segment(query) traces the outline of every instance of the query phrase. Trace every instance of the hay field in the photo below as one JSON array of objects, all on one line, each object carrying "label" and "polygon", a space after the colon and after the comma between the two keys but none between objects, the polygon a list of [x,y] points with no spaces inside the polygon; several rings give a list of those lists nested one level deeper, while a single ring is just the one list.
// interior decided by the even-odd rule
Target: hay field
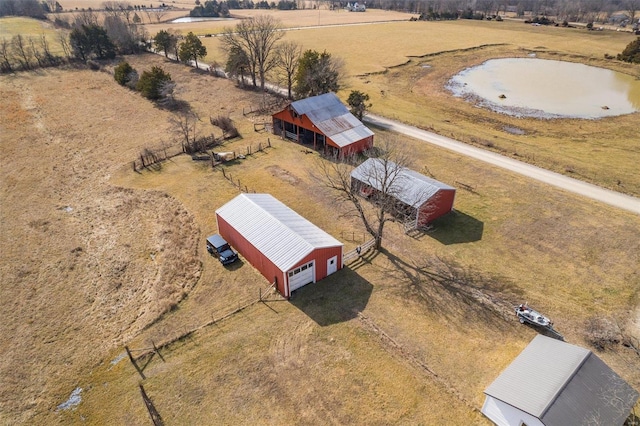
[{"label": "hay field", "polygon": [[[66,70],[47,70],[2,77],[0,127],[4,156],[0,177],[2,203],[0,224],[3,247],[0,263],[2,281],[1,304],[12,313],[2,320],[0,374],[2,378],[0,423],[25,422],[55,408],[75,386],[80,375],[87,374],[113,347],[119,347],[183,299],[196,284],[201,272],[199,246],[201,230],[191,213],[175,198],[158,191],[136,191],[109,184],[111,174],[137,157],[141,150],[172,139],[167,121],[169,113],[157,109],[138,95],[118,86],[109,73]],[[240,92],[224,98],[232,105],[238,105],[253,95]],[[226,106],[217,102],[213,113]],[[230,83],[221,80],[222,89]],[[212,90],[211,99],[219,97]]]},{"label": "hay field", "polygon": [[[637,316],[638,290],[638,218],[554,190],[507,173],[487,169],[482,164],[433,149],[423,150],[416,141],[396,139],[396,143],[416,153],[416,170],[427,169],[445,183],[457,179],[476,184],[477,194],[459,192],[457,202],[458,215],[441,224],[435,233],[407,237],[396,227],[388,227],[384,251],[354,264],[334,276],[299,291],[291,301],[255,305],[230,319],[206,328],[164,351],[165,363],[155,356],[145,371],[144,386],[167,422],[262,423],[307,424],[328,420],[332,423],[484,423],[474,410],[482,405],[482,391],[536,333],[518,324],[512,316],[500,317],[500,312],[519,300],[533,301],[552,316],[569,342],[584,345],[585,321],[591,316]],[[339,211],[323,191],[315,188],[306,171],[317,161],[291,144],[273,140],[273,149],[226,169],[252,189],[272,193],[336,236],[357,226],[354,222],[332,220]],[[220,316],[224,302],[233,307],[256,291],[254,272],[243,265],[195,289],[180,309],[142,333],[130,345],[141,348]],[[198,198],[183,197],[189,209],[199,210],[213,222],[213,210],[235,191],[220,175],[184,158],[162,167],[162,171],[133,176],[123,169],[116,182],[178,194],[190,193],[209,194],[207,205]],[[109,363],[99,368],[94,382],[108,384],[87,392],[85,405],[63,419],[94,418],[96,422],[136,422],[146,417],[137,389],[138,375],[126,359],[113,368]],[[434,256],[461,263],[467,271],[481,277],[483,291],[492,295],[499,311],[481,309],[461,295],[419,278],[418,269]],[[639,362],[633,353],[621,348],[597,354],[637,387]],[[252,273],[238,289],[239,274]],[[117,410],[121,404],[135,407],[135,412]],[[111,408],[103,402],[117,394]],[[231,149],[247,142],[242,141],[224,146]],[[378,138],[394,137],[377,131]],[[355,244],[345,240],[348,250]],[[302,202],[310,195],[314,202]]]},{"label": "hay field", "polygon": [[[154,170],[134,174],[129,163],[140,148],[169,137],[165,113],[116,85],[106,73],[54,71],[45,75],[19,75],[10,79],[15,100],[27,86],[36,104],[6,106],[17,115],[4,125],[25,143],[40,125],[50,131],[59,106],[49,99],[55,82],[68,89],[64,102],[80,102],[81,109],[70,109],[59,119],[74,124],[55,147],[69,143],[75,155],[61,157],[54,171],[55,154],[47,155],[49,169],[29,167],[35,156],[11,149],[11,182],[18,182],[19,171],[28,176],[37,171],[58,178],[22,184],[37,189],[39,205],[71,206],[73,210],[39,209],[39,218],[53,222],[81,211],[87,226],[63,229],[79,241],[58,238],[51,241],[43,231],[34,239],[19,213],[4,214],[3,223],[12,233],[16,257],[46,239],[36,258],[2,259],[6,272],[25,264],[44,276],[42,259],[59,259],[67,248],[82,247],[80,258],[94,256],[111,265],[110,255],[83,241],[105,227],[119,248],[112,252],[133,263],[151,261],[145,249],[158,243],[148,233],[170,231],[195,269],[175,291],[189,293],[177,307],[146,327],[136,320],[121,335],[109,327],[121,321],[128,325],[126,312],[144,309],[159,315],[154,296],[143,307],[132,302],[95,320],[92,309],[82,308],[87,274],[98,274],[94,265],[64,269],[67,277],[46,275],[33,292],[56,302],[59,294],[49,282],[67,282],[64,305],[52,309],[40,298],[38,307],[51,317],[60,308],[78,328],[66,328],[65,340],[44,344],[41,335],[60,336],[62,326],[26,316],[31,298],[5,284],[21,278],[16,271],[3,285],[3,303],[20,303],[10,325],[26,327],[28,338],[14,338],[13,345],[24,339],[33,347],[27,360],[14,351],[3,356],[3,371],[23,372],[2,388],[12,405],[3,405],[2,418],[8,422],[108,424],[139,424],[149,421],[137,384],[142,383],[166,423],[420,423],[485,423],[477,411],[482,402],[482,391],[536,334],[510,316],[509,306],[526,300],[550,315],[569,342],[585,345],[586,321],[592,316],[617,318],[628,332],[638,332],[638,312],[640,218],[425,145],[376,130],[377,139],[392,138],[397,146],[415,153],[415,170],[426,170],[444,182],[462,181],[476,186],[476,194],[459,190],[456,203],[458,213],[439,223],[433,233],[408,236],[394,225],[388,226],[383,251],[355,263],[326,280],[300,290],[291,302],[258,303],[222,322],[204,328],[162,351],[164,362],[155,356],[146,367],[144,382],[122,354],[125,343],[135,350],[165,341],[218,317],[255,297],[267,284],[246,261],[226,270],[205,253],[204,238],[215,230],[214,210],[239,192],[218,171],[182,155]],[[317,154],[304,154],[297,145],[271,138],[272,147],[226,169],[251,190],[269,192],[353,248],[349,233],[361,233],[357,222],[339,216],[342,211],[308,174],[318,160]],[[127,58],[138,71],[157,63],[165,68],[179,85],[179,98],[189,102],[204,119],[202,132],[215,131],[206,124],[206,116],[226,112],[236,120],[244,137],[220,148],[241,151],[249,144],[264,142],[269,135],[253,132],[253,122],[263,117],[242,117],[242,107],[262,100],[220,81],[149,55]],[[439,270],[437,258],[459,265],[460,270],[477,278],[475,288],[492,297],[488,305],[454,288],[427,280],[421,270]],[[640,362],[630,350],[618,345],[598,354],[636,388],[640,387]],[[129,193],[137,217],[128,216],[123,206],[108,216],[102,213],[108,190]],[[82,402],[75,410],[55,411],[76,386],[83,388]],[[121,288],[134,288],[148,272],[129,264]],[[4,186],[2,197],[26,212],[33,201]],[[176,207],[185,212],[189,225],[168,221],[156,224],[154,214],[173,213]],[[90,155],[101,160],[93,179],[81,179],[91,168],[73,161]],[[109,99],[111,107],[94,110],[86,94],[93,99]],[[94,280],[106,287],[114,281],[111,274]],[[48,186],[74,178],[73,183],[56,190]],[[100,345],[92,343],[97,325],[101,326]],[[152,193],[171,203],[169,208],[155,202]],[[120,150],[106,142],[122,140]],[[141,233],[131,223],[147,224]],[[96,119],[88,121],[83,113],[90,112]],[[154,262],[166,263],[169,253]],[[20,117],[22,126],[10,126]],[[138,258],[127,250],[143,252]]]},{"label": "hay field", "polygon": [[[306,49],[324,50],[344,60],[346,73],[339,96],[345,101],[352,89],[370,94],[372,106],[371,111],[472,144],[496,151],[545,168],[631,195],[640,196],[640,176],[636,171],[640,158],[640,147],[637,142],[637,124],[639,113],[598,120],[544,120],[511,117],[478,108],[473,104],[454,97],[445,89],[446,82],[459,71],[493,58],[506,57],[523,57],[533,54],[541,58],[580,62],[640,77],[640,66],[604,59],[604,55],[622,51],[632,38],[629,34],[612,31],[597,32],[551,27],[535,27],[515,21],[495,22],[462,20],[449,22],[396,22],[287,31],[284,39],[298,42]],[[216,37],[202,39],[208,50],[207,62],[225,63],[225,56]],[[507,129],[519,129],[525,134],[515,135]]]},{"label": "hay field", "polygon": [[[628,333],[639,333],[640,218],[416,142],[375,130],[378,139],[388,138],[415,154],[415,170],[427,170],[443,182],[474,184],[477,193],[458,192],[456,214],[441,222],[433,233],[408,236],[392,225],[387,228],[384,249],[316,285],[302,288],[292,301],[255,305],[223,322],[205,328],[163,350],[164,362],[155,356],[144,371],[148,378],[142,381],[126,358],[118,363],[124,343],[139,349],[181,334],[253,298],[267,284],[247,262],[226,270],[205,253],[204,238],[215,230],[214,210],[236,194],[238,190],[208,165],[180,156],[156,169],[134,174],[129,163],[142,149],[173,139],[167,122],[168,114],[115,84],[108,73],[58,70],[1,77],[0,132],[7,159],[0,168],[2,257],[0,302],[13,312],[2,325],[0,423],[141,424],[149,421],[137,384],[142,383],[167,423],[393,423],[484,423],[478,412],[483,390],[536,333],[502,314],[513,304],[527,300],[551,316],[568,341],[585,346],[586,322],[591,316],[616,318]],[[272,148],[226,169],[252,190],[269,192],[353,248],[349,233],[363,232],[356,222],[338,215],[343,211],[308,175],[318,155],[302,153],[298,146],[271,138]],[[268,135],[253,132],[253,122],[265,117],[242,117],[242,107],[261,102],[262,96],[236,90],[230,82],[205,76],[153,55],[126,58],[139,71],[161,64],[178,83],[177,97],[190,103],[203,118],[202,133],[218,131],[208,124],[207,115],[228,114],[235,119],[244,137],[222,147],[240,151],[250,144],[264,143]],[[492,297],[489,305],[427,279],[421,271],[438,269],[437,257],[459,265],[460,270],[478,278],[477,288]],[[640,388],[640,362],[631,351],[617,344],[598,354],[636,388]],[[83,401],[76,410],[55,411],[77,385],[83,389]]]}]

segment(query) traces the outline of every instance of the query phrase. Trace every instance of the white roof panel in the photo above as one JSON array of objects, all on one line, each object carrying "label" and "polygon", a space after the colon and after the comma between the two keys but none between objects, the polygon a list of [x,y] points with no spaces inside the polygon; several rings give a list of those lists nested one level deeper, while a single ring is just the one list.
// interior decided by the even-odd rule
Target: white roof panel
[{"label": "white roof panel", "polygon": [[320,248],[343,246],[342,243],[297,213],[269,194],[240,194],[215,212],[235,229],[255,247],[275,264],[281,271],[287,271],[315,249]]},{"label": "white roof panel", "polygon": [[404,203],[415,208],[419,207],[432,197],[440,190],[455,190],[455,188],[416,172],[397,165],[390,161],[385,161],[375,158],[369,158],[357,167],[351,172],[351,177],[372,187],[379,191],[383,190],[382,186],[389,183],[389,187],[385,188],[385,192],[393,196]]}]

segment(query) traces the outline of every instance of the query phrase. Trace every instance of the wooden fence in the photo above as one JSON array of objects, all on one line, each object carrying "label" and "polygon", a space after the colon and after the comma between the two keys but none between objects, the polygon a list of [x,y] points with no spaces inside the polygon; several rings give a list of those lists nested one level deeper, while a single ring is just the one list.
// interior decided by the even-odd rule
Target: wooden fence
[{"label": "wooden fence", "polygon": [[375,247],[375,239],[372,239],[357,247],[353,250],[344,254],[343,257],[343,265],[352,260],[361,256],[361,255]]}]

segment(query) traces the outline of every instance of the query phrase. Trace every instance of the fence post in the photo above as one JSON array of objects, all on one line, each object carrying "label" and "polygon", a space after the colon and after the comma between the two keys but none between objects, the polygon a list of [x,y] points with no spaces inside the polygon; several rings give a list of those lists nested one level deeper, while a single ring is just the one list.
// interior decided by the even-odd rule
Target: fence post
[{"label": "fence post", "polygon": [[139,373],[143,380],[146,379],[142,371],[137,364],[130,351],[128,347],[129,346],[125,346],[125,349],[131,362],[134,366],[138,373]]},{"label": "fence post", "polygon": [[270,138],[267,138],[268,143],[268,147],[271,147]]}]

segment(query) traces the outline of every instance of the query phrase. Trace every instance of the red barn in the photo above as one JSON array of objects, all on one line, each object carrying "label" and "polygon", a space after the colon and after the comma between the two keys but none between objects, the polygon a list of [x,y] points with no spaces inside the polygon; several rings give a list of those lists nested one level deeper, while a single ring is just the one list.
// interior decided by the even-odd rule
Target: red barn
[{"label": "red barn", "polygon": [[362,195],[370,196],[377,192],[383,192],[389,197],[393,197],[397,204],[397,210],[405,213],[412,223],[405,223],[415,228],[422,226],[452,211],[456,192],[455,188],[416,172],[397,165],[390,161],[384,161],[374,158],[370,158],[351,171],[351,184],[353,189],[359,191]]},{"label": "red barn", "polygon": [[274,133],[303,144],[313,145],[313,149],[320,149],[336,151],[341,155],[346,155],[361,152],[371,148],[373,144],[374,133],[355,117],[338,98],[334,93],[329,93],[293,102],[281,111],[272,115]]},{"label": "red barn", "polygon": [[320,280],[342,268],[343,244],[292,210],[269,194],[241,194],[216,210],[216,219],[219,233],[250,263],[270,282],[276,282],[278,291],[288,299],[293,291],[307,284]]}]

